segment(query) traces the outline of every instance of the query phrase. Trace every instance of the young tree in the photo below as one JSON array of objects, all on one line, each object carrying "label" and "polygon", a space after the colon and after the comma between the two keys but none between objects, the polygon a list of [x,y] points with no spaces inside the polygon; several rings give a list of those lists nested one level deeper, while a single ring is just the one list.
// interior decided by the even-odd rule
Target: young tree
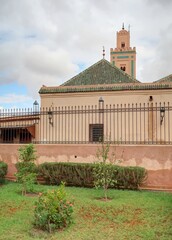
[{"label": "young tree", "polygon": [[114,168],[113,169],[113,164],[116,163],[116,158],[115,154],[112,153],[111,155],[110,150],[110,145],[111,145],[109,141],[105,142],[104,139],[101,144],[101,147],[98,147],[97,153],[96,155],[98,160],[95,164],[94,168],[93,169],[94,180],[94,184],[96,188],[103,188],[104,192],[104,198],[107,202],[108,197],[107,193],[109,187],[113,187],[116,182]]},{"label": "young tree", "polygon": [[29,144],[27,145],[18,149],[19,155],[19,162],[16,164],[17,172],[15,175],[17,179],[18,182],[21,183],[22,187],[22,195],[26,194],[26,192],[33,192],[34,190],[34,184],[36,181],[37,175],[36,170],[36,166],[34,162],[35,162],[36,158],[36,151],[33,144]]}]

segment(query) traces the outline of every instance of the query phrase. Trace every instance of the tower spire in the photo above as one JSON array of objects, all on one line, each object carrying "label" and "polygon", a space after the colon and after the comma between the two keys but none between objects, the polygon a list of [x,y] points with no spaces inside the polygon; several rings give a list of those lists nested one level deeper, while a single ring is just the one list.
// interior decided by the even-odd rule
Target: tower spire
[{"label": "tower spire", "polygon": [[123,22],[122,29],[123,31],[124,29],[124,24]]}]

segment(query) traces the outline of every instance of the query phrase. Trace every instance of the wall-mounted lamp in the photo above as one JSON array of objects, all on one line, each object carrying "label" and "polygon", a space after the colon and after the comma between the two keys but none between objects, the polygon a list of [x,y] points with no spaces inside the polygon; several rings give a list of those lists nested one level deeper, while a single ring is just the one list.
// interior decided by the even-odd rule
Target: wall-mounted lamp
[{"label": "wall-mounted lamp", "polygon": [[101,96],[99,99],[99,111],[100,109],[102,113],[103,112],[104,106],[104,100]]},{"label": "wall-mounted lamp", "polygon": [[101,96],[99,99],[99,123],[101,123],[101,125],[104,121],[104,100]]},{"label": "wall-mounted lamp", "polygon": [[165,107],[161,107],[160,110],[160,124],[162,125],[163,120],[165,115]]},{"label": "wall-mounted lamp", "polygon": [[35,100],[33,104],[33,111],[34,113],[38,113],[39,111],[39,103]]},{"label": "wall-mounted lamp", "polygon": [[153,101],[153,96],[149,96],[149,101]]},{"label": "wall-mounted lamp", "polygon": [[103,103],[104,101],[102,97],[99,98],[99,103]]},{"label": "wall-mounted lamp", "polygon": [[49,124],[53,126],[53,113],[50,109],[48,112],[48,114]]}]

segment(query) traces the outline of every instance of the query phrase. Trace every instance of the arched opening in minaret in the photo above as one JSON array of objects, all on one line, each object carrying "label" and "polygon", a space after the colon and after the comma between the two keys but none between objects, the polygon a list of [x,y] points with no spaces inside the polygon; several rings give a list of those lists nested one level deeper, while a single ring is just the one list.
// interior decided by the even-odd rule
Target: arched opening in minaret
[{"label": "arched opening in minaret", "polygon": [[125,66],[121,66],[120,68],[122,71],[126,71],[126,67]]},{"label": "arched opening in minaret", "polygon": [[125,48],[125,42],[122,42],[121,44],[121,48]]}]

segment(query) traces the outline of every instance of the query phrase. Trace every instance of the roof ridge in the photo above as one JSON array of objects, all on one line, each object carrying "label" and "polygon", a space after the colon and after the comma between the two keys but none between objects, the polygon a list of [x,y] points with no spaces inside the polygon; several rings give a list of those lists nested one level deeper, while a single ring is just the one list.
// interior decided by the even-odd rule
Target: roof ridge
[{"label": "roof ridge", "polygon": [[71,81],[72,81],[77,77],[83,74],[97,65],[102,61],[106,61],[109,62],[107,60],[103,59],[100,60],[87,68],[76,75],[68,80],[59,86],[64,86],[64,84],[66,84],[70,82]]},{"label": "roof ridge", "polygon": [[116,66],[111,64],[110,62],[105,59],[104,59],[111,67],[117,70],[118,70],[124,75],[128,77],[132,80],[136,81],[137,82],[141,82],[139,81],[135,78],[125,72]]},{"label": "roof ridge", "polygon": [[60,86],[64,86],[72,84],[71,83],[79,78],[80,78],[88,73],[89,73],[89,71],[93,69],[101,63],[105,63],[113,70],[118,71],[122,76],[120,77],[124,76],[124,78],[128,78],[129,80],[130,81],[135,82],[139,82],[138,80],[132,77],[125,72],[120,69],[117,67],[112,65],[109,61],[105,59],[102,59],[100,60],[84,70],[73,77],[71,78],[67,81],[60,85]]},{"label": "roof ridge", "polygon": [[172,80],[172,74],[171,74],[167,75],[167,76],[153,82],[154,83],[158,83],[170,80],[170,77]]}]

